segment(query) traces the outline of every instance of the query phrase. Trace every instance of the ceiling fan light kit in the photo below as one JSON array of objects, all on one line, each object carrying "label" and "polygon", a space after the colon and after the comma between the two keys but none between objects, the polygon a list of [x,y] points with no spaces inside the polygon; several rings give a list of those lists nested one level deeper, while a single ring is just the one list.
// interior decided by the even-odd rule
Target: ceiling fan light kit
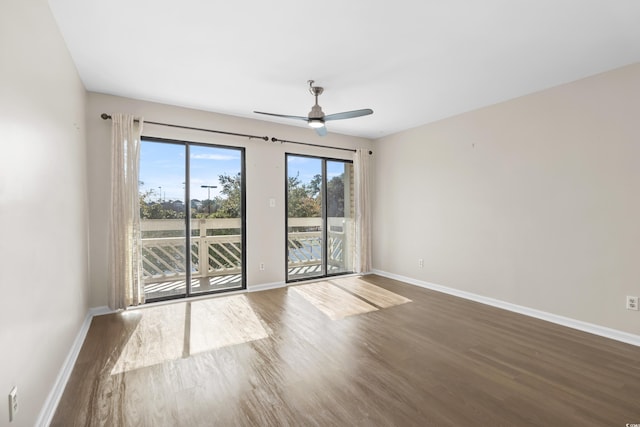
[{"label": "ceiling fan light kit", "polygon": [[315,128],[320,128],[325,126],[325,124],[323,120],[319,119],[309,119],[308,124],[310,127]]},{"label": "ceiling fan light kit", "polygon": [[312,108],[307,117],[299,116],[286,115],[254,111],[254,113],[268,115],[272,116],[305,121],[307,122],[308,126],[315,129],[318,135],[322,136],[326,135],[327,131],[325,125],[325,121],[335,120],[339,120],[364,116],[372,114],[374,110],[368,109],[355,110],[327,115],[325,115],[321,107],[318,103],[318,96],[322,94],[324,90],[322,87],[317,86],[313,86],[314,80],[309,80],[309,90],[315,99],[315,103]]}]

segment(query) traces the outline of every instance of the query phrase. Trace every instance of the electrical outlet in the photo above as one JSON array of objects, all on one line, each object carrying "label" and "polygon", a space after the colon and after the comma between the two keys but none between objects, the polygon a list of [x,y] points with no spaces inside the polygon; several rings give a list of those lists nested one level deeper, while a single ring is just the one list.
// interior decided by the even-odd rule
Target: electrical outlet
[{"label": "electrical outlet", "polygon": [[16,415],[18,411],[18,400],[17,387],[13,387],[9,394],[9,420],[10,422],[14,420]]},{"label": "electrical outlet", "polygon": [[424,266],[424,259],[420,258],[418,261],[419,268],[423,268]]},{"label": "electrical outlet", "polygon": [[259,265],[259,269],[260,271],[264,271],[265,269],[265,265],[264,263],[260,263]]},{"label": "electrical outlet", "polygon": [[638,297],[636,296],[627,296],[626,299],[626,309],[638,311],[639,309],[639,305]]}]

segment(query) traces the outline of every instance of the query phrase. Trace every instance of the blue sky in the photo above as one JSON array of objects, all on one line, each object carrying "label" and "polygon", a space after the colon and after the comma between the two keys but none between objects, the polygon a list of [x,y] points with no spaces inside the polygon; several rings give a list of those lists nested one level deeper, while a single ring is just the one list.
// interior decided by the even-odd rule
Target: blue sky
[{"label": "blue sky", "polygon": [[[184,145],[152,142],[143,140],[141,146],[139,179],[143,184],[140,189],[141,191],[154,190],[154,198],[159,197],[160,190],[164,200],[184,200],[185,164],[185,149]],[[236,175],[240,170],[241,164],[241,151],[236,149],[192,145],[190,149],[191,165],[191,198],[203,200],[207,198],[207,188],[201,188],[201,185],[215,185],[219,188],[209,190],[212,198],[219,194],[220,187],[218,176],[222,174]]]},{"label": "blue sky", "polygon": [[[307,183],[311,181],[315,175],[320,174],[322,169],[322,163],[320,159],[300,156],[288,156],[288,174],[290,177],[299,174],[299,178],[303,183]],[[328,180],[335,176],[341,175],[344,171],[344,163],[339,162],[327,161],[327,178]]]},{"label": "blue sky", "polygon": [[[152,199],[158,200],[161,191],[163,200],[184,200],[185,164],[185,146],[180,144],[173,144],[148,141],[143,140],[141,146],[139,180],[143,182],[140,191],[154,190]],[[218,195],[221,187],[217,177],[222,174],[236,175],[240,170],[241,164],[241,153],[239,149],[192,145],[190,149],[191,163],[191,199],[207,200],[207,190],[200,185],[214,185],[219,187],[210,191],[211,199]],[[293,156],[288,156],[288,167],[289,176],[294,176],[299,173],[299,178],[303,183],[307,183],[317,174],[321,173],[321,160],[316,158]],[[327,166],[328,179],[344,172],[344,167],[342,163],[328,161]]]}]

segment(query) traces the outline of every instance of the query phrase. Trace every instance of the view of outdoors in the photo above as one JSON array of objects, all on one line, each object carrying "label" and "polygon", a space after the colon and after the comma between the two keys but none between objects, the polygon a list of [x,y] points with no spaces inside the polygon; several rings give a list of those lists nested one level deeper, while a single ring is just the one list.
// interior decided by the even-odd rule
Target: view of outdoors
[{"label": "view of outdoors", "polygon": [[[288,200],[287,209],[287,239],[288,269],[287,280],[297,280],[352,271],[351,248],[354,230],[353,217],[353,168],[351,163],[347,162],[310,157],[287,155],[288,186],[287,191]],[[325,186],[327,195],[326,206],[326,218],[323,217],[323,197]],[[324,239],[324,230],[327,230],[327,240]]]},{"label": "view of outdoors", "polygon": [[[244,285],[243,220],[242,149],[176,142],[169,142],[143,138],[141,145],[139,185],[143,270],[147,300],[152,300],[193,295],[207,292],[240,288]],[[350,162],[291,155],[287,155],[287,253],[287,280],[296,280],[352,271],[351,248],[353,240],[353,168]]]},{"label": "view of outdoors", "polygon": [[[242,276],[243,251],[242,244],[242,149],[179,143],[169,143],[143,139],[141,145],[139,187],[143,266],[146,296],[148,300],[193,294],[241,287],[243,283]],[[190,229],[190,243],[188,252],[186,238]],[[187,189],[189,193],[189,210],[186,203]],[[187,225],[187,212],[191,219]],[[189,173],[187,177],[187,162]]]}]

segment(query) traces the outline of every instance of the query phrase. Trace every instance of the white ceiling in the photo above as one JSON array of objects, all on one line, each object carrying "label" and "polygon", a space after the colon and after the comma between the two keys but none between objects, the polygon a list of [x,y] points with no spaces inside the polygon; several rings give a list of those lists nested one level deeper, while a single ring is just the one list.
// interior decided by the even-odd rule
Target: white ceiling
[{"label": "white ceiling", "polygon": [[329,132],[375,138],[640,61],[640,0],[326,0],[322,1],[284,0],[48,0],[87,90],[301,126],[305,123],[255,115],[252,110],[306,116],[314,100],[307,90],[307,80],[312,79],[326,90],[319,100],[326,114],[371,107],[375,113],[370,116],[328,123]]}]

